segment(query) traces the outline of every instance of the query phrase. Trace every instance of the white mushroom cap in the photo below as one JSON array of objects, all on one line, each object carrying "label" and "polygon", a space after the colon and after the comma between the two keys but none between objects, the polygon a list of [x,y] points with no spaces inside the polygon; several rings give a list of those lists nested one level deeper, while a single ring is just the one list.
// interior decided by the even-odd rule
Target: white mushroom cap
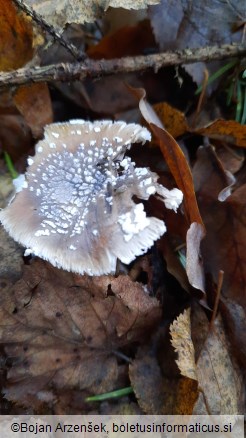
[{"label": "white mushroom cap", "polygon": [[98,275],[109,273],[115,270],[117,257],[127,265],[137,256],[147,251],[152,245],[166,230],[163,221],[153,217],[146,217],[142,203],[136,204],[132,201],[133,194],[142,199],[148,199],[150,195],[157,193],[167,199],[163,200],[175,210],[182,200],[182,193],[176,189],[178,193],[174,202],[172,194],[157,183],[157,175],[146,168],[135,168],[129,157],[124,158],[125,151],[132,143],[150,141],[150,132],[139,125],[122,122],[100,121],[91,123],[81,120],[72,120],[69,122],[46,125],[44,137],[36,146],[36,155],[28,159],[29,167],[14,199],[9,206],[0,212],[0,220],[5,228],[13,238],[24,246],[31,249],[34,254],[48,261],[55,266],[81,274]]}]

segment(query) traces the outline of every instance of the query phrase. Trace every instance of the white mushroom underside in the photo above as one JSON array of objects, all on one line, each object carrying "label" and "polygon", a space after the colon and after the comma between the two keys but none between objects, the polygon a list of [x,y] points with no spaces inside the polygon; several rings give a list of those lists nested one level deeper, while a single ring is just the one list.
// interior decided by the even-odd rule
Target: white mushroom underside
[{"label": "white mushroom underside", "polygon": [[5,228],[13,238],[24,246],[31,249],[34,254],[49,261],[54,266],[82,274],[99,275],[109,273],[115,270],[117,258],[127,264],[148,250],[165,231],[165,225],[161,220],[151,217],[147,219],[142,203],[136,204],[131,199],[135,195],[141,199],[147,199],[156,192],[166,198],[167,207],[176,209],[182,199],[181,192],[177,194],[170,192],[161,193],[162,189],[157,182],[157,175],[148,169],[135,168],[129,157],[124,158],[124,153],[131,143],[144,141],[150,139],[150,135],[146,128],[133,124],[128,125],[123,122],[100,121],[92,123],[78,120],[60,124],[53,124],[46,127],[44,139],[36,145],[36,155],[28,160],[29,165],[21,189],[9,206],[0,212],[0,219]]}]

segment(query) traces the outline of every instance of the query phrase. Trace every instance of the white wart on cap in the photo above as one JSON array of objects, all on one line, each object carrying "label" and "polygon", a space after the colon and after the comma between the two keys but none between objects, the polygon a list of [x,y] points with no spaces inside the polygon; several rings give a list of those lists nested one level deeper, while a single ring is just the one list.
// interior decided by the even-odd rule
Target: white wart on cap
[{"label": "white wart on cap", "polygon": [[158,176],[146,168],[136,168],[129,157],[123,156],[132,143],[150,141],[150,132],[139,125],[122,122],[100,121],[91,123],[81,120],[71,120],[70,122],[53,124],[46,126],[43,140],[36,145],[36,155],[28,159],[29,166],[14,199],[9,206],[0,212],[0,221],[12,237],[36,255],[47,260],[54,266],[81,274],[98,275],[109,273],[115,270],[117,258],[128,265],[136,256],[143,254],[166,230],[163,221],[153,217],[146,217],[142,203],[135,204],[131,198],[135,195],[140,199],[148,199],[150,195],[157,194],[161,196],[167,207],[176,210],[182,200],[182,193],[176,189],[169,191],[157,183]]}]

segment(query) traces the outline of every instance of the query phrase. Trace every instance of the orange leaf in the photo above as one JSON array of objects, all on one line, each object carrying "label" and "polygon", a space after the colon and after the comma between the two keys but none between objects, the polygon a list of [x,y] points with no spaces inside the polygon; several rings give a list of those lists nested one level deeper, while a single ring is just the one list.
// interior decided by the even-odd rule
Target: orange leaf
[{"label": "orange leaf", "polygon": [[185,117],[183,113],[165,102],[160,102],[162,103],[155,104],[153,107],[157,114],[163,122],[165,129],[175,138],[176,138],[182,135],[188,131],[189,131],[189,128]]},{"label": "orange leaf", "polygon": [[0,39],[1,43],[0,48],[0,70],[7,71],[21,67],[27,63],[33,57],[32,39],[33,35],[31,22],[26,18],[24,14],[19,14],[16,9],[11,0],[0,0]]},{"label": "orange leaf", "polygon": [[143,20],[143,21],[134,26],[126,26],[117,30],[109,35],[106,35],[99,43],[95,45],[90,47],[87,52],[88,56],[94,59],[108,59],[119,58],[125,56],[132,56],[137,55],[142,53],[145,48],[156,46],[155,40],[152,32],[150,24],[148,20]]},{"label": "orange leaf", "polygon": [[195,194],[192,175],[186,159],[181,149],[178,144],[174,139],[164,128],[161,121],[153,109],[145,99],[145,90],[141,88],[137,89],[127,86],[130,90],[139,100],[139,107],[142,115],[149,124],[152,131],[158,139],[161,151],[168,166],[175,180],[178,187],[184,194],[185,213],[189,223],[195,222],[199,223],[204,227],[202,219],[199,211]]},{"label": "orange leaf", "polygon": [[161,102],[153,106],[153,107],[161,121],[170,134],[175,138],[179,137],[187,132],[199,135],[203,135],[216,140],[227,142],[239,147],[246,147],[246,126],[239,123],[233,120],[228,120],[218,119],[204,126],[196,127],[192,128],[188,123],[184,114],[180,111],[165,102]]},{"label": "orange leaf", "polygon": [[237,146],[242,147],[246,147],[246,126],[232,120],[227,121],[219,119],[204,127],[195,130],[195,133],[205,135],[211,138],[225,141],[229,143],[235,144]]},{"label": "orange leaf", "polygon": [[179,189],[183,192],[184,196],[184,200],[186,216],[188,219],[189,223],[195,222],[199,223],[203,226],[203,222],[199,211],[195,194],[192,176],[189,166],[183,153],[177,142],[174,139],[166,130],[155,125],[151,122],[150,127],[157,137],[159,141],[161,151],[176,182]]},{"label": "orange leaf", "polygon": [[205,292],[203,274],[203,270],[199,259],[200,243],[205,234],[205,228],[199,210],[194,189],[193,180],[190,168],[182,151],[178,144],[174,139],[164,128],[162,123],[153,109],[144,98],[146,94],[144,89],[134,89],[128,86],[130,90],[139,100],[139,107],[142,115],[149,124],[150,128],[157,138],[164,158],[175,180],[178,187],[183,193],[186,218],[190,226],[189,232],[187,234],[187,253],[189,257],[187,259],[186,269],[187,275],[191,285]]}]

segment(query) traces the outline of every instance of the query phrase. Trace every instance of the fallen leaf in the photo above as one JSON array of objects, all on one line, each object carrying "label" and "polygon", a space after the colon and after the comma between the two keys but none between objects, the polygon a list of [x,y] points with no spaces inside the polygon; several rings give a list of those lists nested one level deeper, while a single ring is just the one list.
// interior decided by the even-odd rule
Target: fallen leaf
[{"label": "fallen leaf", "polygon": [[2,227],[0,227],[0,255],[1,253],[0,262],[0,287],[1,293],[4,286],[5,281],[9,281],[13,283],[19,279],[21,275],[23,266],[23,252],[19,245],[10,237]]},{"label": "fallen leaf", "polygon": [[0,163],[1,167],[0,182],[0,207],[1,209],[5,207],[7,205],[7,201],[6,200],[10,198],[11,194],[12,194],[14,189],[12,179],[9,173],[2,171],[2,167],[4,166],[4,162],[2,160]]},{"label": "fallen leaf", "polygon": [[[129,82],[138,87],[143,83],[133,74],[119,74],[94,80],[86,79],[84,82],[84,87],[90,103],[89,108],[93,109],[94,112],[109,117],[114,118],[116,114],[136,107],[136,101],[133,96],[126,92],[125,82]],[[82,107],[88,107],[88,104],[82,103]],[[75,87],[74,91],[76,91]]]},{"label": "fallen leaf", "polygon": [[49,90],[47,84],[43,83],[38,84],[34,84],[27,86],[19,87],[14,96],[14,101],[19,111],[23,116],[26,122],[31,129],[34,137],[39,139],[43,133],[43,127],[47,124],[52,123],[53,119],[53,114]]},{"label": "fallen leaf", "polygon": [[164,330],[160,328],[155,334],[149,344],[139,347],[136,358],[132,362],[129,368],[129,372],[130,380],[139,404],[145,414],[154,415],[190,415],[198,396],[198,385],[196,380],[185,377],[181,377],[179,372],[176,368],[173,355],[173,351],[169,341],[164,334]]},{"label": "fallen leaf", "polygon": [[32,139],[30,130],[26,123],[24,119],[21,115],[13,114],[8,114],[4,115],[0,115],[0,141],[2,149],[9,154],[13,161],[17,160],[20,156],[28,152],[32,145]]},{"label": "fallen leaf", "polygon": [[0,39],[1,43],[0,50],[0,70],[5,71],[13,70],[23,66],[32,58],[33,54],[32,40],[33,36],[31,23],[24,14],[18,13],[16,8],[11,0],[0,0]]},{"label": "fallen leaf", "polygon": [[[241,32],[233,32],[232,28],[232,24],[237,22],[239,16],[244,16],[245,8],[244,0],[239,0],[236,2],[229,2],[217,1],[215,6],[213,0],[205,0],[202,2],[191,2],[187,0],[180,2],[175,2],[172,0],[162,0],[159,5],[150,7],[149,13],[154,33],[161,50],[173,50],[207,46],[211,45],[241,41],[242,36]],[[203,80],[204,69],[207,68],[210,74],[219,69],[222,63],[216,61],[212,63],[196,63],[184,66],[185,70],[192,76],[193,80],[200,84]],[[216,30],[213,28],[216,21]]]},{"label": "fallen leaf", "polygon": [[195,361],[195,353],[193,343],[191,337],[190,309],[186,309],[183,313],[178,316],[171,325],[170,327],[171,343],[175,350],[178,354],[178,358],[176,362],[182,375],[191,379],[197,380],[196,366]]},{"label": "fallen leaf", "polygon": [[5,344],[6,354],[14,359],[7,377],[8,381],[5,392],[7,398],[20,404],[29,406],[30,400],[38,407],[43,390],[48,391],[52,388],[61,393],[69,389],[78,389],[96,394],[109,391],[115,388],[118,376],[118,366],[116,357],[113,352],[146,336],[146,331],[151,330],[160,319],[161,313],[158,301],[147,294],[141,284],[132,282],[129,277],[123,276],[116,278],[108,276],[100,277],[77,277],[72,274],[51,267],[48,263],[38,260],[25,267],[23,278],[16,283],[11,293],[2,300],[0,311],[1,321],[0,332],[1,342]]},{"label": "fallen leaf", "polygon": [[188,123],[183,112],[182,112],[165,102],[163,102],[153,105],[155,111],[162,122],[166,130],[175,138],[180,136],[189,131]]},{"label": "fallen leaf", "polygon": [[144,20],[133,26],[126,26],[116,30],[116,31],[105,36],[95,45],[89,47],[87,54],[90,58],[95,59],[107,59],[120,58],[124,56],[132,56],[141,54],[148,48],[155,47],[155,40],[148,20]]},{"label": "fallen leaf", "polygon": [[[199,258],[199,245],[205,234],[205,228],[199,210],[194,189],[192,174],[188,163],[181,149],[178,144],[174,139],[164,128],[160,120],[154,110],[145,99],[145,90],[141,89],[134,89],[129,87],[133,94],[139,98],[139,107],[142,114],[145,119],[149,124],[150,128],[158,140],[162,154],[175,180],[178,187],[182,192],[184,196],[184,201],[185,213],[188,224],[197,223],[197,226],[192,226],[190,231],[187,235],[187,241],[188,257],[186,265],[186,270],[189,281],[195,287],[199,286],[205,294],[205,288],[203,282],[203,274],[201,264]],[[196,236],[193,234],[196,229]],[[197,271],[196,275],[193,274]]]},{"label": "fallen leaf", "polygon": [[242,125],[236,121],[230,120],[229,121],[225,120],[217,120],[212,122],[206,126],[198,128],[192,132],[196,132],[195,133],[207,136],[212,139],[221,140],[239,147],[246,147],[246,125]]},{"label": "fallen leaf", "polygon": [[245,217],[246,211],[245,207],[246,197],[246,183],[236,189],[223,203],[218,200],[219,194],[227,184],[227,177],[220,162],[218,160],[215,151],[210,147],[200,147],[197,154],[197,160],[193,170],[194,180],[201,212],[204,220],[207,232],[201,246],[201,252],[203,259],[205,273],[213,278],[215,285],[217,282],[219,270],[224,270],[224,276],[222,290],[222,295],[235,301],[245,307],[246,273],[245,244],[246,240]]},{"label": "fallen leaf", "polygon": [[201,242],[205,235],[203,226],[199,223],[193,222],[190,226],[187,232],[186,241],[186,270],[189,281],[192,286],[204,292],[205,294],[205,286],[204,273],[201,255],[200,248]]},{"label": "fallen leaf", "polygon": [[227,145],[223,142],[219,145],[216,141],[215,143],[216,149],[216,153],[219,159],[223,166],[227,171],[231,172],[232,175],[236,174],[242,167],[244,165],[245,159],[244,149],[240,149],[234,150],[236,149],[232,147],[228,145]]},{"label": "fallen leaf", "polygon": [[[136,101],[132,95],[126,91],[125,83],[130,83],[136,87],[142,86],[145,75],[140,76],[134,73],[113,75],[95,80],[88,79],[83,82],[90,101],[90,108],[97,113],[107,114],[115,119],[115,115],[136,107]],[[128,56],[141,55],[146,52],[149,48],[155,46],[155,41],[150,26],[149,21],[145,20],[138,23],[134,26],[126,26],[115,31],[103,37],[96,45],[89,47],[86,54],[93,59],[105,59],[120,58],[123,56]]]},{"label": "fallen leaf", "polygon": [[220,308],[223,319],[228,337],[232,346],[233,356],[237,359],[239,364],[241,364],[243,370],[246,368],[246,339],[245,335],[246,331],[246,319],[245,308],[232,300],[223,298],[220,304]]},{"label": "fallen leaf", "polygon": [[30,6],[38,13],[51,25],[57,28],[63,28],[68,23],[78,23],[93,22],[97,19],[102,16],[105,11],[110,7],[118,8],[121,7],[127,9],[143,9],[150,5],[158,4],[160,0],[136,0],[132,1],[126,0],[112,0],[108,1],[102,0],[60,0],[59,4],[54,4],[53,0],[26,0],[26,4]]},{"label": "fallen leaf", "polygon": [[230,348],[224,329],[222,321],[219,315],[214,323],[214,327],[209,333],[198,360],[197,365],[197,372],[199,384],[201,391],[193,412],[194,415],[233,415],[242,413],[243,405],[243,377],[231,355]]},{"label": "fallen leaf", "polygon": [[167,227],[169,231],[162,238],[158,246],[160,249],[163,255],[167,265],[167,268],[168,272],[174,276],[182,287],[182,288],[188,292],[190,288],[189,283],[186,272],[184,268],[181,264],[176,253],[175,252],[169,240],[170,231],[169,227]]},{"label": "fallen leaf", "polygon": [[145,350],[143,355],[140,350],[137,357],[129,367],[129,374],[132,386],[139,405],[145,414],[156,415],[163,413],[163,407],[167,396],[164,389],[161,372],[158,362],[154,355],[147,354]]},{"label": "fallen leaf", "polygon": [[153,107],[167,131],[175,138],[183,135],[188,132],[193,134],[206,136],[212,139],[218,140],[232,144],[239,147],[246,147],[246,125],[243,125],[233,120],[228,120],[218,119],[207,124],[195,127],[191,127],[186,119],[185,114],[165,102],[157,103]]},{"label": "fallen leaf", "polygon": [[160,148],[166,162],[175,180],[178,187],[184,195],[185,212],[189,223],[195,222],[200,223],[203,227],[203,222],[200,215],[194,190],[193,181],[191,171],[186,159],[181,149],[178,144],[174,139],[164,128],[161,122],[151,106],[147,102],[145,99],[145,91],[142,89],[137,89],[136,92],[140,100],[139,105],[141,113],[150,126],[150,128],[157,138],[159,142]]}]

